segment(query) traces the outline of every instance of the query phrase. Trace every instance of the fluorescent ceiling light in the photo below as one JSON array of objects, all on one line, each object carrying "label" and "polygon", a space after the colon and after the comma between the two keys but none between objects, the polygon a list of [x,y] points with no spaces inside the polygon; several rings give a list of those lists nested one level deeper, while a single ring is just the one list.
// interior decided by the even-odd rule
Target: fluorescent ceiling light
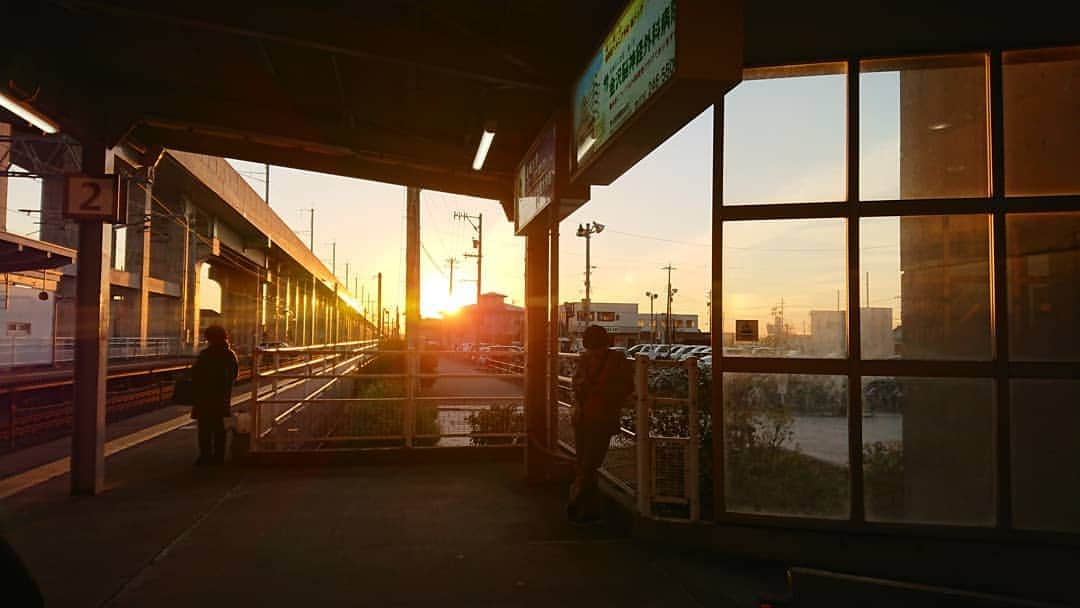
[{"label": "fluorescent ceiling light", "polygon": [[480,171],[484,164],[495,134],[495,129],[493,124],[485,125],[473,162],[472,169]]},{"label": "fluorescent ceiling light", "polygon": [[0,107],[3,107],[45,133],[52,134],[59,132],[59,127],[49,119],[33,110],[33,109],[10,97],[0,91]]}]

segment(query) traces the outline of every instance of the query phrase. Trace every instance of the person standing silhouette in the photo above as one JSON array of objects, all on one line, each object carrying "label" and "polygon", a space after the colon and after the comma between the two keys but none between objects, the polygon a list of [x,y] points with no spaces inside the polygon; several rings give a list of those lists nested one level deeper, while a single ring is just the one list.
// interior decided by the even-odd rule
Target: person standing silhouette
[{"label": "person standing silhouette", "polygon": [[200,352],[191,372],[194,397],[192,416],[198,422],[198,439],[199,455],[195,465],[224,464],[226,443],[225,418],[230,416],[232,387],[239,370],[236,355],[230,347],[225,329],[217,325],[206,327],[204,334],[209,346]]},{"label": "person standing silhouette", "polygon": [[602,513],[602,505],[597,484],[598,469],[603,464],[611,438],[618,430],[620,412],[627,398],[633,391],[633,366],[623,353],[610,348],[611,342],[605,329],[591,324],[583,334],[584,349],[573,377],[573,387],[576,403],[573,413],[576,458],[575,465],[575,478],[571,487],[567,516],[574,523],[590,523],[599,520]]}]

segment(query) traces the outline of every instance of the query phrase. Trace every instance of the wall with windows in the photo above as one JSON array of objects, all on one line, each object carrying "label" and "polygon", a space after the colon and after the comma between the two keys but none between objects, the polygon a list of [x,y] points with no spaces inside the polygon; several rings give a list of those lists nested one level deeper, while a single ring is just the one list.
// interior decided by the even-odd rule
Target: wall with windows
[{"label": "wall with windows", "polygon": [[987,534],[1039,531],[1080,534],[1080,359],[1080,73],[1080,48],[879,59],[746,71],[746,80],[725,97],[723,118],[723,182],[719,213],[722,296],[714,313],[728,335],[739,320],[757,320],[763,329],[757,341],[724,351],[718,364],[724,430],[718,451],[717,518],[737,521],[745,514],[843,520],[858,526],[893,523],[983,528]]}]

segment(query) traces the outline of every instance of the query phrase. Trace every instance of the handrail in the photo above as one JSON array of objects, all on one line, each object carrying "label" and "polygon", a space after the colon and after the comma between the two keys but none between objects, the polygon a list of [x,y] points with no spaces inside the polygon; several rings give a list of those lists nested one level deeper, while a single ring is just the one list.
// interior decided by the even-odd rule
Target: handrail
[{"label": "handrail", "polygon": [[[291,449],[283,446],[310,442],[310,446],[342,446],[344,434],[362,443],[358,448],[385,449],[385,445],[362,444],[395,438],[403,448],[426,448],[432,438],[474,438],[473,445],[508,443],[519,446],[524,435],[522,405],[525,399],[518,385],[523,367],[501,359],[525,357],[525,352],[510,351],[490,353],[462,351],[410,349],[379,349],[376,340],[347,344],[255,349],[256,361],[267,364],[266,356],[274,361],[261,367],[255,382],[282,382],[298,380],[301,394],[260,394],[254,401],[252,427],[255,431],[253,450]],[[479,394],[463,386],[458,394],[423,394],[420,387],[435,379],[482,379],[506,381],[505,390],[493,390],[501,394]],[[366,373],[355,366],[390,359],[390,369],[404,368],[404,373]],[[428,357],[440,357],[453,364],[444,372],[421,372],[421,363]],[[339,384],[331,391],[330,386],[342,379],[375,382],[376,391],[360,393],[351,385]],[[397,381],[383,387],[377,383],[382,379]],[[494,359],[475,361],[475,357],[486,355]],[[459,365],[472,358],[473,364]],[[431,420],[433,410],[439,421]]]},{"label": "handrail", "polygon": [[[688,509],[688,519],[694,521],[700,519],[701,508],[699,470],[700,464],[699,393],[697,383],[700,372],[697,357],[689,357],[681,361],[650,360],[645,354],[634,357],[635,408],[634,429],[626,429],[620,423],[618,435],[634,439],[636,478],[636,488],[610,471],[601,468],[601,473],[618,487],[636,497],[636,509],[643,517],[653,517],[653,505],[663,503],[685,505]],[[682,494],[665,495],[655,476],[662,474],[663,469],[658,467],[654,471],[654,463],[660,456],[653,446],[661,442],[667,445],[680,445],[684,453],[682,469]],[[688,389],[685,397],[654,396],[649,387],[649,369],[685,369]],[[656,435],[652,431],[652,415],[655,407],[686,406],[687,435],[674,437]],[[556,378],[558,390],[571,390],[572,377],[559,375]],[[570,360],[579,358],[578,353],[559,353],[560,360]],[[571,402],[556,400],[555,407],[570,409],[574,407]],[[570,447],[560,439],[560,444]]]},{"label": "handrail", "polygon": [[[28,385],[20,384],[16,382],[10,382],[0,385],[0,395],[7,394],[13,392],[24,392],[62,387],[73,383],[74,379],[67,379]],[[145,370],[140,370],[116,373],[107,376],[107,381],[145,375],[148,376],[187,369],[190,365],[180,365],[160,368],[152,368]]]},{"label": "handrail", "polygon": [[335,353],[358,346],[362,346],[366,347],[377,346],[379,341],[374,339],[370,340],[365,340],[335,343],[298,346],[276,347],[256,347],[254,351],[260,353],[268,354],[279,353],[283,354],[294,353]]}]

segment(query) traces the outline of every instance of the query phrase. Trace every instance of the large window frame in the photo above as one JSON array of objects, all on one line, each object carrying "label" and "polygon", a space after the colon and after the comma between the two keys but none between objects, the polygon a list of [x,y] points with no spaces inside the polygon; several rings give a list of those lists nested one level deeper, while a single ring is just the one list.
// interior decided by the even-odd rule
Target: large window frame
[{"label": "large window frame", "polygon": [[[883,533],[917,534],[951,539],[968,538],[1023,542],[1048,541],[1080,545],[1080,534],[1015,529],[1012,514],[1012,458],[1010,440],[1010,381],[1017,379],[1074,379],[1080,377],[1080,362],[1011,361],[1009,351],[1006,220],[1010,215],[1080,211],[1080,195],[1006,197],[1005,172],[1003,54],[1014,49],[976,49],[968,53],[982,53],[986,59],[989,163],[989,194],[980,198],[860,200],[860,61],[876,59],[906,60],[910,57],[849,57],[843,62],[846,67],[846,200],[827,202],[723,205],[724,145],[724,101],[714,105],[712,257],[712,291],[722,295],[724,231],[725,223],[758,220],[845,218],[847,235],[847,358],[743,358],[723,355],[722,332],[713,332],[714,365],[713,370],[713,487],[716,522]],[[988,378],[994,381],[993,428],[995,487],[995,524],[989,527],[867,521],[865,514],[862,423],[863,403],[862,378],[870,376],[901,376],[939,378]],[[963,360],[861,359],[861,315],[851,312],[860,310],[860,218],[982,214],[991,217],[990,246],[992,358],[988,360]],[[723,374],[727,372],[840,375],[848,376],[848,418],[850,515],[841,520],[728,512],[724,476],[725,471]],[[713,298],[712,328],[723,318],[723,297]],[[777,66],[763,69],[782,73],[796,68]],[[824,70],[837,62],[820,63]]]}]

